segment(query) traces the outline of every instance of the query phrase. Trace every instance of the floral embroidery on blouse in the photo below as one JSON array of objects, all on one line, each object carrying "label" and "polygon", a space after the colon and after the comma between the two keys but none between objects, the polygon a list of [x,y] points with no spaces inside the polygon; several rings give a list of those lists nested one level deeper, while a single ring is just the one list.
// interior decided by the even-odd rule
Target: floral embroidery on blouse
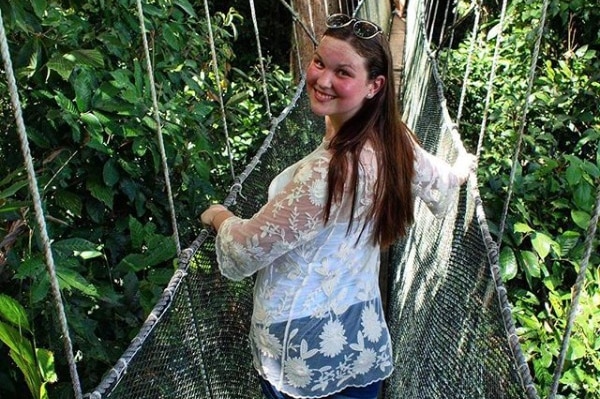
[{"label": "floral embroidery on blouse", "polygon": [[[327,175],[330,155],[324,142],[316,150],[278,175],[269,186],[269,200],[251,219],[229,218],[221,224],[216,242],[216,252],[221,274],[236,281],[257,273],[254,292],[254,305],[250,337],[255,369],[279,390],[293,397],[316,398],[333,394],[349,386],[363,386],[387,378],[393,370],[390,336],[384,319],[378,282],[379,264],[379,246],[372,243],[372,222],[365,219],[372,203],[377,171],[376,153],[368,144],[364,147],[360,157],[356,208],[352,214],[350,196],[344,195],[341,202],[332,205],[329,222],[324,226],[323,215],[327,197]],[[413,193],[426,203],[435,214],[444,214],[453,202],[458,180],[446,163],[417,147]],[[351,215],[354,219],[350,233],[348,229]]]}]

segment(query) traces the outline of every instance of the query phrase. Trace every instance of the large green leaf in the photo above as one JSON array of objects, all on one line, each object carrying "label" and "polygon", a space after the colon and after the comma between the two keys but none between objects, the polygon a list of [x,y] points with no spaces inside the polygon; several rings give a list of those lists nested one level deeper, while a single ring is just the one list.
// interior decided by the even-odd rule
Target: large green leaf
[{"label": "large green leaf", "polygon": [[542,260],[546,258],[550,252],[552,246],[559,247],[556,243],[552,238],[545,234],[540,232],[535,232],[531,238],[532,244],[534,249],[538,255]]},{"label": "large green leaf", "polygon": [[102,124],[98,118],[94,113],[90,112],[85,112],[80,114],[81,121],[83,122],[88,129],[88,132],[93,133],[94,138],[98,141],[102,143],[104,141],[102,135],[103,137],[103,128]]},{"label": "large green leaf", "polygon": [[0,318],[1,318],[8,322],[13,326],[19,329],[22,329],[27,331],[31,331],[26,311],[21,304],[11,297],[0,293]]},{"label": "large green leaf", "polygon": [[56,205],[57,205],[69,213],[77,217],[81,217],[82,215],[83,202],[81,197],[75,193],[65,190],[57,190],[53,195]]},{"label": "large green leaf", "polygon": [[112,209],[114,204],[114,190],[110,187],[108,187],[98,179],[90,179],[87,183],[87,187],[89,191],[93,197],[99,200],[103,203],[110,209]]},{"label": "large green leaf", "polygon": [[103,170],[103,180],[105,184],[109,187],[113,187],[114,185],[118,183],[120,176],[118,169],[116,160],[114,158],[110,158],[104,165]]},{"label": "large green leaf", "polygon": [[0,191],[0,199],[4,199],[12,196],[18,192],[20,190],[28,185],[28,181],[26,180],[21,180],[23,181],[18,181],[14,183],[9,187],[5,189]]},{"label": "large green leaf", "polygon": [[571,337],[569,344],[569,347],[567,353],[567,359],[571,361],[575,361],[575,360],[583,358],[586,354],[586,348],[585,344],[580,341],[577,337]]},{"label": "large green leaf", "polygon": [[56,54],[45,64],[50,71],[54,71],[60,75],[64,80],[68,80],[70,76],[77,64],[74,58],[67,55]]},{"label": "large green leaf", "polygon": [[10,348],[10,353],[11,357],[15,362],[23,374],[29,386],[30,390],[32,390],[41,385],[41,377],[37,370],[33,346],[29,340],[23,337],[21,333],[16,329],[0,321],[0,341]]},{"label": "large green leaf", "polygon": [[33,9],[35,13],[38,18],[42,18],[46,9],[47,5],[47,1],[45,0],[31,0],[31,3],[33,7]]},{"label": "large green leaf", "polygon": [[70,52],[69,55],[73,57],[76,62],[79,66],[84,65],[96,68],[100,68],[104,67],[104,60],[103,55],[101,51],[96,49],[78,49]]},{"label": "large green leaf", "polygon": [[86,69],[81,69],[73,81],[73,87],[75,91],[75,102],[79,112],[84,113],[90,111],[92,104],[92,97],[97,85],[94,75]]},{"label": "large green leaf", "polygon": [[69,268],[59,267],[61,268],[57,268],[57,277],[59,281],[61,289],[73,289],[78,291],[88,296],[93,297],[97,297],[98,293],[96,287],[85,279],[81,274]]},{"label": "large green leaf", "polygon": [[131,240],[131,244],[132,248],[138,249],[142,248],[144,241],[145,243],[147,233],[146,232],[143,225],[135,218],[130,216],[129,219],[129,227]]},{"label": "large green leaf", "polygon": [[176,254],[176,248],[174,240],[170,237],[157,237],[149,243],[147,251],[142,254],[132,254],[128,255],[119,263],[118,267],[123,270],[133,271],[135,272],[150,268],[172,259]]},{"label": "large green leaf", "polygon": [[575,187],[573,194],[573,198],[575,203],[579,208],[583,210],[591,213],[592,209],[592,206],[595,202],[595,195],[594,188],[587,182],[583,181]]},{"label": "large green leaf", "polygon": [[30,340],[23,337],[19,330],[11,327],[4,323],[0,322],[0,340],[10,348],[10,356],[22,373],[24,378],[33,398],[38,399],[48,399],[48,395],[45,387],[46,383],[56,382],[58,379],[54,367],[54,358],[53,353],[45,349],[34,348]]},{"label": "large green leaf", "polygon": [[521,257],[526,274],[527,275],[533,277],[541,277],[541,268],[539,262],[539,257],[534,253],[530,251],[520,251]]},{"label": "large green leaf", "polygon": [[97,251],[98,245],[91,242],[85,239],[74,237],[54,242],[52,245],[53,250],[54,250],[61,256],[72,256],[82,252],[91,251]]},{"label": "large green leaf", "polygon": [[502,248],[500,255],[500,273],[503,281],[509,281],[513,279],[516,275],[518,271],[518,266],[514,252],[512,248],[506,246]]},{"label": "large green leaf", "polygon": [[36,348],[35,350],[39,368],[43,379],[46,383],[47,382],[53,383],[58,381],[58,377],[56,373],[55,367],[54,356],[53,352],[46,349],[40,348]]},{"label": "large green leaf", "polygon": [[191,3],[187,0],[174,0],[174,4],[178,6],[182,9],[191,17],[196,18],[197,16],[195,11]]}]

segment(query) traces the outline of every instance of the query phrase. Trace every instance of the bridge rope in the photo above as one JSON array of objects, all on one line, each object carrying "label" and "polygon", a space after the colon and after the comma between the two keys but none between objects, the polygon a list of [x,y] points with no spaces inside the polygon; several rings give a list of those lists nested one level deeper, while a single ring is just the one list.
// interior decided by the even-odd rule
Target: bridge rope
[{"label": "bridge rope", "polygon": [[575,320],[579,312],[579,301],[583,290],[590,258],[594,247],[594,240],[600,216],[600,184],[597,183],[596,201],[595,203],[593,215],[589,223],[584,244],[585,250],[584,254],[576,280],[572,290],[572,298],[570,308],[567,319],[567,324],[564,333],[561,345],[561,350],[558,358],[557,365],[553,374],[553,379],[550,392],[548,399],[555,399],[559,385],[562,372],[566,359],[567,351],[569,347],[569,343]]},{"label": "bridge rope", "polygon": [[174,203],[169,170],[164,142],[162,132],[162,125],[157,95],[152,62],[150,56],[150,52],[148,43],[142,4],[141,0],[136,0],[140,28],[146,62],[146,66],[153,105],[153,112],[156,124],[156,135],[160,152],[163,172],[164,176],[171,220],[171,224],[173,232],[172,235],[176,245],[177,253],[179,255],[181,251],[177,220]]},{"label": "bridge rope", "polygon": [[215,85],[217,89],[220,112],[223,125],[223,129],[226,141],[226,150],[229,161],[229,166],[232,179],[235,179],[235,174],[233,156],[230,140],[223,93],[218,65],[218,61],[210,13],[209,5],[207,0],[204,0],[204,7],[209,36],[210,50],[211,48],[212,63]]},{"label": "bridge rope", "polygon": [[497,70],[497,67],[500,56],[501,43],[506,16],[507,0],[502,0],[501,12],[498,25],[497,24],[498,30],[496,38],[495,48],[487,84],[487,92],[484,104],[483,115],[480,130],[476,153],[478,159],[483,147],[483,142],[487,125],[487,119],[489,115],[489,111],[492,97],[494,91],[493,87]]},{"label": "bridge rope", "polygon": [[292,16],[295,23],[298,23],[308,36],[314,44],[315,46],[318,42],[314,34],[314,30],[309,29],[309,28],[306,24],[300,17],[298,13],[284,0],[279,0],[282,5],[289,11]]},{"label": "bridge rope", "polygon": [[474,51],[477,40],[477,33],[479,30],[481,11],[481,0],[476,0],[471,3],[475,13],[475,17],[471,33],[468,54],[463,81],[456,119],[456,124],[458,128],[460,125],[463,109],[468,89],[472,67]]},{"label": "bridge rope", "polygon": [[263,95],[265,99],[265,104],[267,111],[268,119],[271,120],[272,118],[271,106],[270,104],[269,97],[266,74],[260,38],[260,35],[256,13],[254,0],[249,0],[254,31],[257,48],[258,60],[260,68]]},{"label": "bridge rope", "polygon": [[502,240],[509,206],[513,192],[515,177],[523,140],[525,127],[527,122],[527,118],[531,101],[531,95],[536,74],[536,68],[538,61],[540,48],[546,23],[546,19],[549,0],[544,0],[538,30],[537,39],[534,47],[530,66],[527,90],[525,97],[525,102],[521,116],[515,149],[513,157],[507,195],[504,202],[504,206],[499,226],[498,241],[498,246],[501,247]]}]

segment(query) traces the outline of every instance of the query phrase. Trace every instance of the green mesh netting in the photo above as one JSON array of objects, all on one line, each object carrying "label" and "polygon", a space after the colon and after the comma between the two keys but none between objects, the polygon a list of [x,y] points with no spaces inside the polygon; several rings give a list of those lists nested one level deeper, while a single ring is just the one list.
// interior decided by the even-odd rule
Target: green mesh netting
[{"label": "green mesh netting", "polygon": [[[383,279],[388,322],[393,338],[396,370],[384,385],[384,398],[537,398],[515,334],[509,306],[497,270],[497,253],[489,234],[476,187],[470,186],[463,189],[455,210],[443,219],[435,219],[421,202],[416,205],[415,223],[407,237],[392,248],[384,258],[386,274]],[[190,247],[183,251],[179,268],[162,298],[127,351],[94,391],[86,395],[93,398],[261,398],[258,382],[252,368],[247,335],[252,307],[252,278],[236,284],[220,276],[215,259],[213,238],[204,231]],[[436,80],[436,70],[427,53],[423,31],[421,2],[409,2],[403,98],[407,122],[417,133],[427,149],[450,161],[456,156],[454,143],[457,137],[448,124],[440,85]],[[266,200],[268,184],[277,173],[313,149],[322,138],[324,127],[321,121],[313,119],[306,98],[297,94],[292,108],[285,111],[265,144],[234,186],[228,201],[235,199],[235,212],[243,216],[251,216]]]}]

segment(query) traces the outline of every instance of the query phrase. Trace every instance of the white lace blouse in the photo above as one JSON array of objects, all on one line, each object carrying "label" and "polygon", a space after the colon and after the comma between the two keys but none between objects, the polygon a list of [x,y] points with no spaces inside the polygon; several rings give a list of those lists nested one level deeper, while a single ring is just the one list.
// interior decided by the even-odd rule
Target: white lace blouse
[{"label": "white lace blouse", "polygon": [[[389,332],[384,319],[378,283],[380,247],[373,244],[372,222],[365,219],[371,205],[377,171],[376,153],[366,145],[361,154],[356,207],[351,231],[347,234],[351,204],[346,194],[341,203],[332,206],[329,222],[324,226],[323,215],[327,197],[327,174],[330,157],[325,141],[316,150],[278,175],[269,186],[269,200],[251,219],[229,218],[221,224],[216,240],[216,253],[221,273],[228,278],[238,281],[257,272],[254,293],[254,305],[250,336],[254,365],[259,373],[280,391],[297,398],[317,398],[331,395],[350,386],[360,387],[387,378],[394,369]],[[413,193],[424,200],[435,214],[443,214],[452,203],[460,182],[448,164],[417,147]]]}]

